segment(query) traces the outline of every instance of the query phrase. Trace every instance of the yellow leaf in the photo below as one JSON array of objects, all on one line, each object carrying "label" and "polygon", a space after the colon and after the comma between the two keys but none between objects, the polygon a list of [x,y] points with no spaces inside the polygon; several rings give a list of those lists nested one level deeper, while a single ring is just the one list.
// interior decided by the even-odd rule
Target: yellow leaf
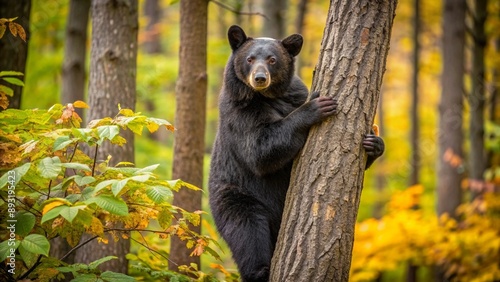
[{"label": "yellow leaf", "polygon": [[379,136],[379,129],[378,125],[374,124],[373,124],[372,128],[374,132],[375,135],[378,136]]},{"label": "yellow leaf", "polygon": [[23,27],[19,24],[15,23],[10,23],[13,24],[17,31],[17,33],[21,39],[25,42],[26,42],[26,33]]},{"label": "yellow leaf", "polygon": [[148,123],[147,125],[147,129],[148,129],[150,133],[156,132],[158,130],[159,126],[158,124],[154,123]]},{"label": "yellow leaf", "polygon": [[126,109],[126,108],[124,109],[120,109],[119,114],[120,114],[127,117],[131,117],[135,115],[135,113],[130,109]]},{"label": "yellow leaf", "polygon": [[73,105],[76,108],[89,108],[88,104],[85,103],[85,102],[78,100],[74,102]]},{"label": "yellow leaf", "polygon": [[65,202],[59,201],[53,201],[53,202],[46,204],[43,209],[42,214],[44,215],[49,211],[58,206],[65,205]]},{"label": "yellow leaf", "polygon": [[9,29],[12,34],[12,35],[16,37],[17,35],[17,26],[16,28],[15,23],[11,22],[9,22]]}]

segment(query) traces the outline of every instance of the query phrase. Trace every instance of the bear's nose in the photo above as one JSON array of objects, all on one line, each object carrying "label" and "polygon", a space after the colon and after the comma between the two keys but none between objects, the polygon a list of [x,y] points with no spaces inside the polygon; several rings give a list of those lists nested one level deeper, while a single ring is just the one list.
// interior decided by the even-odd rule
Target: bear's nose
[{"label": "bear's nose", "polygon": [[265,73],[261,72],[257,72],[259,73],[256,73],[254,78],[255,82],[260,83],[265,83],[266,81],[266,77]]}]

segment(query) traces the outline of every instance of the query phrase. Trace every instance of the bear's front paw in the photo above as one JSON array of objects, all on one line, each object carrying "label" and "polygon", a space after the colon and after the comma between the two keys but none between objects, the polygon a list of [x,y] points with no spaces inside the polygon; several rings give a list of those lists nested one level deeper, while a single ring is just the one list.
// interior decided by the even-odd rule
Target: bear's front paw
[{"label": "bear's front paw", "polygon": [[337,114],[338,110],[338,100],[330,97],[321,96],[310,101],[313,105],[313,109],[320,120],[321,120],[332,115]]},{"label": "bear's front paw", "polygon": [[366,135],[363,141],[363,147],[364,147],[367,154],[368,155],[372,157],[376,158],[380,157],[383,153],[385,149],[385,145],[383,139],[380,137],[373,134],[370,134]]}]

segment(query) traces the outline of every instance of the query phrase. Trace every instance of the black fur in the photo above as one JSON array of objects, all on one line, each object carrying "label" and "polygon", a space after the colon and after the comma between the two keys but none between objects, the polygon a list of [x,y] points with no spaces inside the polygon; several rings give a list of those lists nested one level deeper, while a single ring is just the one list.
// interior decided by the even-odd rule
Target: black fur
[{"label": "black fur", "polygon": [[[218,131],[212,154],[209,182],[210,204],[217,228],[229,246],[239,269],[243,281],[268,281],[270,265],[278,234],[293,160],[305,143],[310,127],[337,112],[337,101],[327,97],[319,97],[319,93],[313,93],[311,99],[307,101],[308,90],[301,80],[294,74],[294,57],[299,53],[302,46],[302,36],[297,34],[289,36],[282,41],[258,38],[248,38],[240,27],[232,26],[228,32],[228,39],[233,51],[225,70],[223,85],[219,99],[220,118]],[[365,147],[372,148],[369,158],[373,158],[370,163],[381,154],[379,144],[381,139],[370,135],[366,139]],[[270,85],[262,89],[253,86],[258,82],[249,81],[252,72],[265,72],[270,81]]]}]

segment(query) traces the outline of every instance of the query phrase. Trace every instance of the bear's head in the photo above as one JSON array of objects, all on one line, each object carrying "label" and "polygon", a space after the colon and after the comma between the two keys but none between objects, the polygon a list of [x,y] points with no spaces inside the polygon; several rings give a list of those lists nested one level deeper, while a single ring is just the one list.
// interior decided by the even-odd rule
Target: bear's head
[{"label": "bear's head", "polygon": [[301,35],[295,34],[289,36],[282,40],[278,40],[270,38],[252,38],[247,36],[241,27],[234,25],[229,28],[228,33],[228,39],[233,52],[232,58],[234,66],[234,70],[238,79],[243,82],[254,90],[269,98],[274,98],[283,94],[292,80],[294,73],[294,57],[299,54],[303,43],[303,39]]}]

